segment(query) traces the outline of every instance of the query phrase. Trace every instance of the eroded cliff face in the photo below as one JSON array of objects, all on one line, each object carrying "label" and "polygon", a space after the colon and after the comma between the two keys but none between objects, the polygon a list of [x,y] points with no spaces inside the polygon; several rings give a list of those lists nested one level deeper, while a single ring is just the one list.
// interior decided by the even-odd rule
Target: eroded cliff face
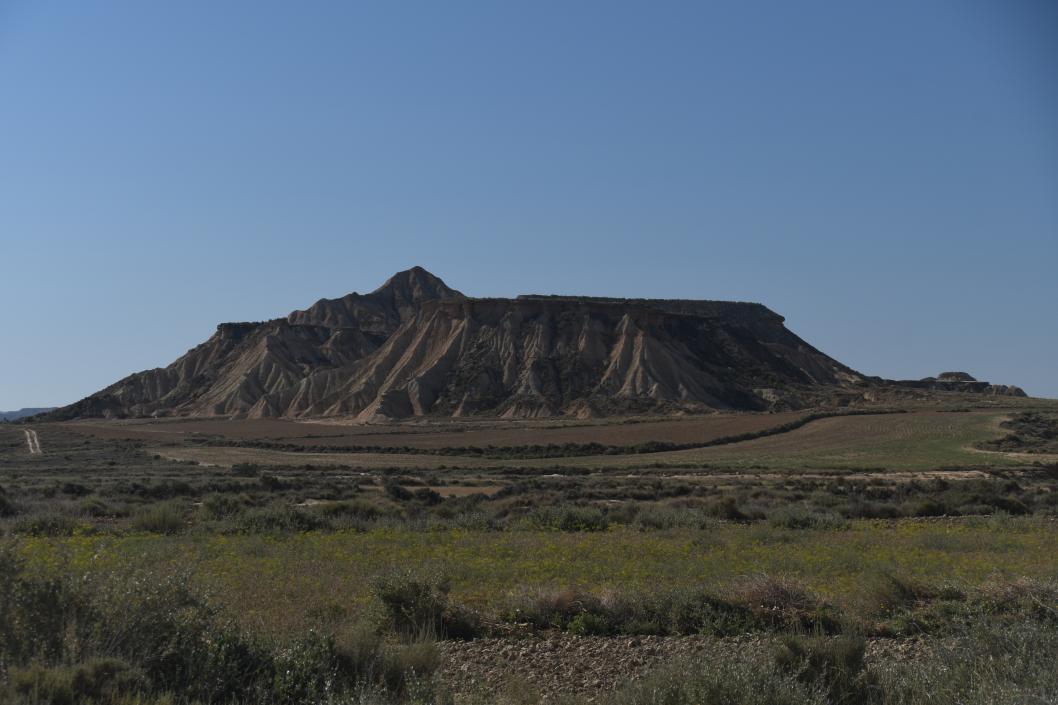
[{"label": "eroded cliff face", "polygon": [[463,416],[481,414],[515,417],[741,409],[752,410],[803,405],[823,391],[869,384],[862,375],[823,354],[785,328],[783,318],[760,304],[677,300],[631,300],[527,295],[516,299],[470,299],[419,267],[396,275],[374,292],[321,301],[284,318],[260,323],[222,324],[210,339],[165,368],[136,373],[71,406],[54,412],[53,419],[84,416],[227,415],[304,417],[346,415],[368,420],[433,415]]}]

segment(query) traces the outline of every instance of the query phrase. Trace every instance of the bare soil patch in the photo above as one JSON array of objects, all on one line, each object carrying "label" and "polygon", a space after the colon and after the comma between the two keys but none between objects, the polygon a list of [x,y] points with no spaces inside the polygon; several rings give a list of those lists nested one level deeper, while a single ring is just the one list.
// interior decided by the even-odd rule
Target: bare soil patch
[{"label": "bare soil patch", "polygon": [[[582,637],[557,633],[538,637],[487,638],[470,641],[448,641],[439,643],[444,658],[440,674],[441,682],[457,695],[457,699],[523,692],[539,692],[546,703],[575,695],[591,700],[628,682],[638,680],[664,664],[685,659],[706,658],[712,653],[740,653],[749,656],[774,647],[774,637],[762,635],[746,635],[735,637],[691,636],[669,637],[654,636]],[[867,660],[904,660],[921,657],[930,646],[919,640],[873,639],[868,643]]]}]

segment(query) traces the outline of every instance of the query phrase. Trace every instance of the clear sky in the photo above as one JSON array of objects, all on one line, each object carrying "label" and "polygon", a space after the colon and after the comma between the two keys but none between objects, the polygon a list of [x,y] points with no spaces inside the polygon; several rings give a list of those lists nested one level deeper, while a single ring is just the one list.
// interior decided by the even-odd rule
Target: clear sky
[{"label": "clear sky", "polygon": [[526,292],[754,300],[784,314],[792,331],[863,373],[910,379],[953,369],[1058,398],[1058,4],[1049,0],[734,1],[730,2],[288,2],[0,0],[0,409],[70,403],[132,372],[166,364],[210,335],[219,321],[271,319],[326,297],[376,288],[390,273],[419,263],[469,295],[507,296]]}]

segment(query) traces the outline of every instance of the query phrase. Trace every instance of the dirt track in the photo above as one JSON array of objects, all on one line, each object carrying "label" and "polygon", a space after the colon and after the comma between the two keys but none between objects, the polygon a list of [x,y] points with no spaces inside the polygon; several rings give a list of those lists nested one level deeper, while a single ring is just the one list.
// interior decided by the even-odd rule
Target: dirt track
[{"label": "dirt track", "polygon": [[24,430],[28,447],[31,454],[41,454],[42,452],[38,436],[36,431],[27,429],[28,430]]}]

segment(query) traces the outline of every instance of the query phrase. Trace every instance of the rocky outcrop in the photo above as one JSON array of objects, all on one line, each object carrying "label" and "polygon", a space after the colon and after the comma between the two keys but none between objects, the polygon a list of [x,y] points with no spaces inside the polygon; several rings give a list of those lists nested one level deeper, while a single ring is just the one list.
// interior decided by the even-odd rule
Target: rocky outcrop
[{"label": "rocky outcrop", "polygon": [[969,393],[996,396],[1003,396],[1026,397],[1026,392],[1019,387],[1011,385],[994,384],[977,380],[967,372],[944,372],[936,377],[927,377],[920,380],[902,380],[892,383],[903,387],[936,391]]}]

